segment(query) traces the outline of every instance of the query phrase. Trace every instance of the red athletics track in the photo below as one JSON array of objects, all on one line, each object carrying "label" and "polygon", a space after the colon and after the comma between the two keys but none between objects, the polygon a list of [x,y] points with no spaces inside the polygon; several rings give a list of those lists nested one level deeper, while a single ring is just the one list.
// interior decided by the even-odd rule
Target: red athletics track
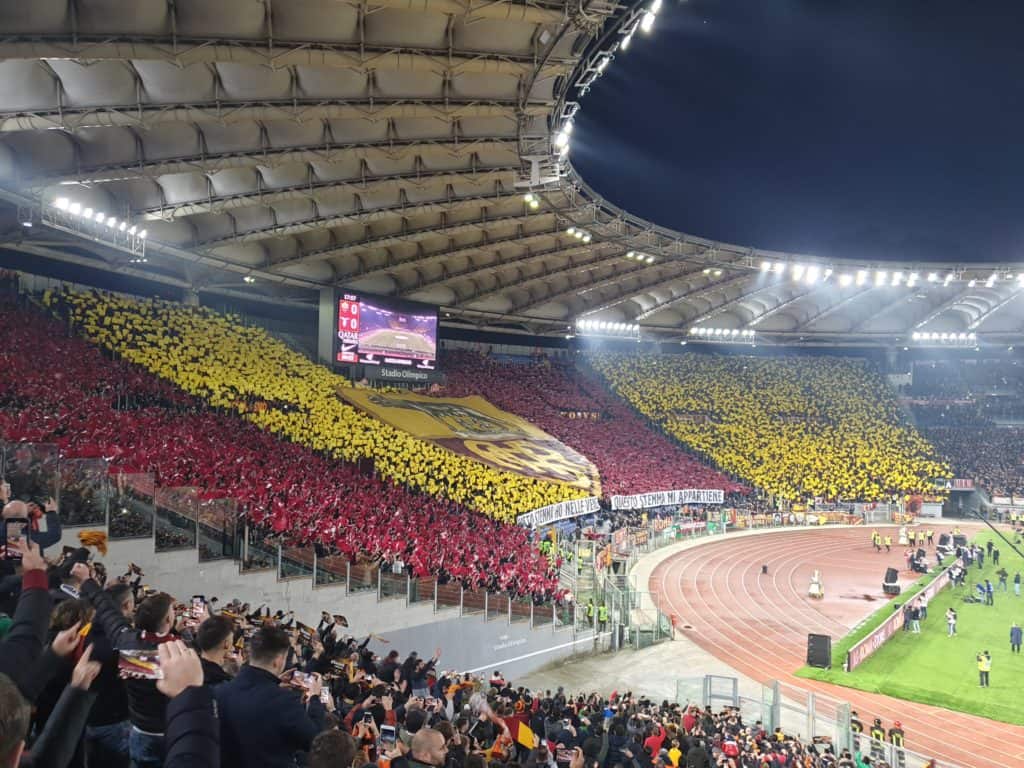
[{"label": "red athletics track", "polygon": [[[881,582],[887,565],[899,568],[902,585],[911,581],[903,559],[904,547],[894,546],[892,554],[877,554],[869,543],[871,527],[845,529],[799,530],[721,539],[683,551],[659,564],[651,574],[650,589],[661,596],[670,613],[677,616],[687,638],[750,678],[762,683],[772,680],[850,702],[867,727],[875,716],[881,718],[887,729],[895,719],[901,720],[907,733],[907,748],[938,760],[939,766],[957,765],[966,768],[1003,768],[1024,765],[1024,728],[974,716],[793,676],[792,672],[805,664],[807,633],[830,634],[834,642],[882,604]],[[827,597],[817,602],[806,596],[811,574],[819,568]],[[896,540],[896,528],[878,528],[883,535],[889,531]],[[929,615],[928,624],[938,625],[943,620]],[[769,565],[769,575],[761,575],[761,564]],[[879,600],[865,601],[863,594],[877,596]]]}]

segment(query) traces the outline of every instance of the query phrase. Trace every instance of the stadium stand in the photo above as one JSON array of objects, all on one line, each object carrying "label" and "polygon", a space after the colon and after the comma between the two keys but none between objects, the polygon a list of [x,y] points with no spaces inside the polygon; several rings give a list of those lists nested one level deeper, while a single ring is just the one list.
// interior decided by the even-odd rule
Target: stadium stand
[{"label": "stadium stand", "polygon": [[1024,429],[1011,427],[998,427],[991,424],[978,424],[950,427],[933,427],[925,429],[924,433],[942,455],[949,457],[954,475],[959,478],[973,479],[976,485],[988,491],[992,496],[1021,498],[1024,494]]},{"label": "stadium stand", "polygon": [[417,575],[438,574],[474,588],[540,596],[554,592],[558,582],[549,572],[549,563],[532,548],[523,529],[507,526],[446,500],[413,493],[386,480],[361,474],[355,466],[317,453],[302,444],[282,440],[231,413],[220,413],[135,365],[105,357],[97,347],[67,334],[60,323],[8,302],[0,303],[0,335],[4,365],[21,373],[0,381],[0,432],[7,441],[55,443],[66,458],[107,457],[114,472],[154,472],[159,486],[197,486],[205,497],[233,497],[252,520],[295,544],[319,543],[347,557],[392,561],[399,558]]},{"label": "stadium stand", "polygon": [[260,329],[238,325],[232,318],[206,310],[167,302],[143,300],[94,292],[47,292],[43,303],[91,340],[217,408],[236,412],[261,428],[331,456],[352,462],[372,458],[376,473],[419,492],[442,496],[503,521],[510,521],[520,514],[546,505],[587,495],[581,489],[498,471],[416,439],[409,434],[372,419],[341,401],[335,391],[347,381],[301,356]]},{"label": "stadium stand", "polygon": [[[849,755],[836,755],[830,746],[805,744],[780,729],[767,733],[760,723],[744,723],[739,712],[652,701],[638,694],[528,690],[495,672],[487,678],[442,666],[443,648],[428,656],[393,648],[381,657],[368,647],[374,635],[361,639],[348,634],[346,617],[324,613],[316,627],[299,624],[292,615],[212,597],[198,606],[142,585],[142,568],[110,576],[86,548],[70,550],[48,563],[34,543],[18,542],[23,564],[10,567],[0,607],[16,618],[0,627],[0,700],[5,706],[4,746],[13,751],[12,765],[66,766],[76,750],[93,765],[167,768],[293,764],[297,753],[309,768],[343,768],[370,763],[400,767],[468,768],[559,765],[568,768],[717,765],[726,768],[764,764],[767,756],[809,768],[854,765]],[[61,590],[46,590],[50,578],[62,581]],[[19,764],[18,756],[27,739],[28,751]]]},{"label": "stadium stand", "polygon": [[589,381],[570,364],[552,359],[504,361],[466,350],[450,350],[442,358],[447,381],[443,394],[451,396],[481,395],[501,408],[521,416],[590,458],[599,469],[605,495],[625,495],[684,488],[720,488],[729,493],[749,492],[748,488],[682,451],[674,442],[650,428],[634,411],[596,382]]},{"label": "stadium stand", "polygon": [[948,458],[955,477],[973,479],[977,486],[998,497],[1020,497],[1024,492],[1024,429],[1019,426],[1024,415],[1024,367],[1015,360],[945,360],[920,362],[912,366],[912,383],[904,388],[905,400],[916,424],[941,453]]},{"label": "stadium stand", "polygon": [[948,469],[936,456],[933,449],[906,420],[885,381],[861,361],[825,357],[803,358],[763,358],[683,354],[658,358],[607,354],[591,357],[593,365],[619,394],[669,433],[722,468],[785,500],[817,496],[838,500],[877,500],[893,493],[914,491],[928,487],[929,479],[948,476]]}]

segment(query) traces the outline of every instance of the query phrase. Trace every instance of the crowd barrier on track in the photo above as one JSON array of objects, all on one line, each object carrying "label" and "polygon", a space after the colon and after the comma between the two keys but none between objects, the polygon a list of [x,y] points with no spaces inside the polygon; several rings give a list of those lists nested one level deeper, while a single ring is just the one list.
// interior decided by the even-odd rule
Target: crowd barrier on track
[{"label": "crowd barrier on track", "polygon": [[[676,700],[681,705],[696,704],[702,707],[709,706],[716,710],[727,706],[738,708],[744,723],[750,725],[760,722],[765,731],[772,732],[776,727],[808,744],[815,744],[819,750],[830,744],[838,755],[845,748],[871,757],[873,762],[885,761],[893,768],[928,768],[934,764],[932,759],[910,749],[871,739],[867,734],[852,732],[851,727],[851,705],[846,702],[805,690],[781,681],[771,681],[766,685],[741,688],[739,678],[717,675],[677,679]],[[942,768],[959,768],[944,760]]]}]

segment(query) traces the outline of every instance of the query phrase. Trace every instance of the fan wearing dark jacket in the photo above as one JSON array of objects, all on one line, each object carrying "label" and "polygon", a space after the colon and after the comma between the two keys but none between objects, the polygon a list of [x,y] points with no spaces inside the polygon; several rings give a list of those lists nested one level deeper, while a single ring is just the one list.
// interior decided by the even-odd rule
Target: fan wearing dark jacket
[{"label": "fan wearing dark jacket", "polygon": [[318,676],[313,677],[308,690],[309,704],[304,704],[298,691],[280,687],[280,677],[284,671],[290,643],[287,633],[276,627],[261,627],[250,639],[249,662],[232,681],[216,686],[213,690],[219,710],[223,764],[229,768],[260,765],[264,768],[285,768],[293,765],[295,752],[308,752],[315,737],[325,726],[325,709],[320,700],[321,683]]},{"label": "fan wearing dark jacket", "polygon": [[[94,621],[100,625],[113,648],[119,652],[126,650],[156,650],[161,644],[174,639],[171,633],[175,622],[174,599],[166,593],[158,593],[145,598],[135,611],[135,627],[127,620],[118,604],[89,577],[82,585],[82,595],[93,603],[95,610]],[[166,698],[158,691],[154,680],[130,678],[125,681],[128,698],[131,727],[129,735],[129,752],[132,763],[139,768],[159,768],[162,764]],[[74,568],[87,568],[82,563]]]}]

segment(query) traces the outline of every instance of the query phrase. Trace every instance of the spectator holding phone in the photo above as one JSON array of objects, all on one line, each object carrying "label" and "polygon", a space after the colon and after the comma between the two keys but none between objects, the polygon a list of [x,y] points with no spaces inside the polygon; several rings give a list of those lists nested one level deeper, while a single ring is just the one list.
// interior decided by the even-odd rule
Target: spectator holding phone
[{"label": "spectator holding phone", "polygon": [[[175,622],[174,598],[166,593],[157,593],[143,599],[135,612],[135,626],[126,617],[119,603],[89,576],[88,566],[83,563],[75,563],[72,571],[82,579],[82,595],[92,602],[96,612],[94,621],[100,625],[105,635],[122,657],[139,653],[155,654],[160,645],[174,639],[172,632]],[[135,768],[159,768],[162,764],[166,698],[157,690],[155,676],[142,673],[137,665],[124,674],[130,714],[129,750],[130,758]]]},{"label": "spectator holding phone", "polygon": [[220,712],[223,765],[227,768],[240,768],[257,765],[267,768],[287,768],[292,766],[295,752],[309,752],[314,738],[325,726],[325,707],[320,698],[322,684],[319,675],[311,675],[308,685],[308,702],[304,703],[296,691],[282,688],[280,684],[290,646],[289,634],[277,627],[261,627],[251,636],[248,662],[233,680],[213,689]]}]

